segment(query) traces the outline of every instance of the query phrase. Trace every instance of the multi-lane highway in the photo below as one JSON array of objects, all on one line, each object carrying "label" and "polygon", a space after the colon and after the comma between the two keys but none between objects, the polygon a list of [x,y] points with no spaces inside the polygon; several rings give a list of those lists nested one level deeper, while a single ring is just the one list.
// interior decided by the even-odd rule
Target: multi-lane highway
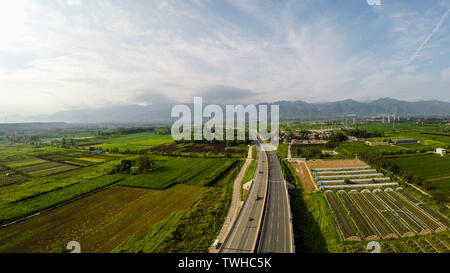
[{"label": "multi-lane highway", "polygon": [[220,252],[225,253],[253,253],[256,247],[256,244],[262,220],[266,192],[268,180],[268,171],[267,156],[265,152],[260,149],[260,144],[256,142],[256,146],[258,154],[258,160],[254,180],[250,190],[237,218],[222,246]]},{"label": "multi-lane highway", "polygon": [[274,151],[267,152],[270,171],[269,186],[263,226],[262,225],[261,235],[258,252],[281,253],[293,253],[293,245],[291,223],[291,217],[288,194],[286,184],[283,178],[279,162]]},{"label": "multi-lane highway", "polygon": [[286,185],[283,179],[279,162],[274,151],[266,152],[262,150],[259,141],[255,144],[258,152],[258,162],[253,184],[236,220],[222,246],[220,252],[225,253],[239,253],[266,252],[293,253],[293,246],[290,209]]}]

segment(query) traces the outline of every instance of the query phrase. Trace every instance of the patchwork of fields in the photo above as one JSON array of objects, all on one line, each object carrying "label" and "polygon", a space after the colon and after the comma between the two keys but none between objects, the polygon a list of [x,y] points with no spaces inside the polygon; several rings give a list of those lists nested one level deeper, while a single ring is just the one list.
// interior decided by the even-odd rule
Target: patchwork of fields
[{"label": "patchwork of fields", "polygon": [[[36,146],[24,144],[0,146],[0,252],[64,252],[67,242],[75,240],[81,243],[82,252],[107,252],[124,249],[122,245],[126,242],[130,252],[145,245],[145,251],[154,252],[149,247],[158,245],[166,251],[172,251],[165,248],[190,249],[194,251],[205,251],[218,232],[219,224],[225,218],[231,195],[231,184],[243,162],[234,158],[246,153],[247,146],[228,147],[224,145],[183,144],[183,151],[190,154],[184,157],[163,153],[151,153],[150,148],[170,145],[174,142],[169,135],[159,135],[151,133],[135,133],[127,135],[91,137],[71,140],[64,143],[49,141],[48,145]],[[143,158],[142,153],[146,153],[151,163],[151,169],[138,170],[139,160]],[[185,230],[183,239],[170,237],[173,231],[170,227]],[[205,157],[204,153],[213,153],[213,158]],[[173,244],[166,244],[166,240],[178,240]],[[151,230],[158,231],[156,236]],[[232,154],[229,159],[226,153]]]},{"label": "patchwork of fields", "polygon": [[325,197],[336,216],[336,220],[342,235],[345,240],[373,240],[403,237],[412,237],[416,235],[425,235],[434,232],[445,232],[450,225],[449,219],[426,204],[421,202],[419,203],[414,203],[412,197],[399,187],[397,190],[388,189],[384,191],[378,190],[373,191],[365,190],[361,192],[354,190],[349,193],[342,190],[336,193],[329,190],[324,193]]},{"label": "patchwork of fields", "polygon": [[2,206],[0,210],[0,224],[8,223],[12,221],[55,206],[97,190],[118,182],[123,179],[126,175],[120,174],[108,175],[73,184],[69,186],[43,194],[35,196],[34,198],[28,198]]},{"label": "patchwork of fields", "polygon": [[[401,188],[394,190],[390,188],[380,189],[384,187],[393,186],[388,184],[392,183],[391,179],[363,162],[358,160],[306,160],[304,165],[310,168],[302,175],[297,172],[302,180],[308,179],[313,183],[318,183],[324,192],[323,197],[326,202],[325,206],[331,210],[333,217],[327,220],[334,223],[336,230],[332,231],[328,225],[327,233],[338,232],[343,241],[356,242],[368,240],[382,240],[383,252],[449,252],[449,247],[445,240],[447,231],[450,226],[449,218],[432,207]],[[329,247],[331,252],[334,248],[337,252],[367,251],[358,243],[347,243],[342,245],[335,241]],[[305,192],[311,192],[311,186],[302,182]],[[326,234],[328,240],[334,240],[331,234]],[[300,163],[293,163],[298,170]],[[443,176],[442,170],[437,176]],[[368,190],[374,186],[378,189]],[[351,187],[350,191],[345,189]],[[419,158],[422,156],[413,156]]]},{"label": "patchwork of fields", "polygon": [[14,170],[6,168],[0,165],[0,186],[4,186],[15,183],[20,182],[27,180],[27,177],[17,173]]}]

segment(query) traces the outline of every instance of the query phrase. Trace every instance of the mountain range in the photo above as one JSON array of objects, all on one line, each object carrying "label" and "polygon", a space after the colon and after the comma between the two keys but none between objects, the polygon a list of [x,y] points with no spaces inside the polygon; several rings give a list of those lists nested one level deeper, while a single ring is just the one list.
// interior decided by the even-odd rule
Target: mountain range
[{"label": "mountain range", "polygon": [[[353,100],[346,100],[333,102],[315,103],[309,103],[302,101],[280,101],[272,103],[261,103],[257,105],[274,104],[279,105],[280,113],[280,120],[292,119],[299,120],[307,120],[337,118],[336,119],[353,116],[360,117],[367,117],[391,114],[402,117],[429,117],[433,116],[450,117],[450,103],[436,100],[411,102],[398,100],[390,98],[382,98],[377,100],[365,102],[361,102]],[[95,108],[61,111],[50,115],[22,116],[9,117],[9,122],[58,122],[81,123],[98,123],[102,122],[121,123],[128,122],[151,123],[163,123],[175,120],[170,117],[172,107],[176,104],[172,103],[165,103],[163,104],[154,104],[146,106],[138,105],[118,105]],[[192,110],[193,104],[187,104]]]}]

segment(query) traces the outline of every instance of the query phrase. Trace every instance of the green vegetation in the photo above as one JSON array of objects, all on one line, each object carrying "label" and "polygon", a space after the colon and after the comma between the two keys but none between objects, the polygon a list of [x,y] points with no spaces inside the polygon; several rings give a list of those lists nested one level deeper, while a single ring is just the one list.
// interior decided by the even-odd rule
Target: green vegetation
[{"label": "green vegetation", "polygon": [[82,244],[82,252],[109,252],[134,235],[141,234],[147,230],[150,226],[159,222],[175,211],[187,211],[198,199],[204,191],[204,187],[185,185],[177,185],[163,191],[114,186],[108,188],[66,204],[42,214],[0,229],[0,252],[64,252],[67,242],[75,238]]},{"label": "green vegetation", "polygon": [[300,144],[296,145],[291,145],[291,149],[292,157],[309,158],[318,159],[331,157],[331,154],[327,153],[324,153],[323,150],[327,149],[326,145],[324,144]]},{"label": "green vegetation", "polygon": [[276,151],[278,156],[282,158],[287,158],[288,156],[288,144],[280,143],[278,146],[277,151]]},{"label": "green vegetation", "polygon": [[181,211],[175,211],[161,221],[154,225],[149,228],[145,234],[136,235],[126,241],[111,252],[124,253],[141,253],[139,252],[148,253],[154,253],[156,249],[159,245],[163,244],[165,240],[171,236],[175,231],[185,212]]},{"label": "green vegetation", "polygon": [[155,146],[174,143],[174,142],[170,134],[158,134],[150,132],[144,132],[142,133],[128,134],[109,137],[101,137],[88,140],[93,144],[82,146],[85,148],[89,148],[91,147],[98,150],[107,151],[115,150],[126,153],[132,151],[136,151],[148,149]]},{"label": "green vegetation", "polygon": [[[290,164],[286,164],[285,160],[280,160],[282,169],[285,179],[295,185],[295,189],[289,191],[290,199],[291,211],[293,215],[293,222],[294,240],[297,253],[320,253],[327,252],[327,242],[337,243],[339,240],[339,235],[337,232],[333,217],[328,207],[324,198],[319,194],[311,194],[303,192],[301,182]],[[335,238],[330,238],[330,236]]]},{"label": "green vegetation", "polygon": [[[214,182],[215,179],[225,172],[236,163],[236,160],[228,159],[219,159],[201,158],[197,159],[191,158],[180,158],[170,161],[148,174],[141,174],[132,176],[120,183],[120,185],[126,186],[156,189],[162,190],[176,184],[186,184],[207,186]],[[206,170],[211,170],[210,173],[204,171]]]},{"label": "green vegetation", "polygon": [[20,201],[11,203],[0,208],[0,223],[3,224],[10,221],[21,218],[46,209],[91,192],[118,182],[124,178],[124,175],[114,175],[102,176],[98,178],[77,183],[67,187],[34,197],[35,198],[24,199]]},{"label": "green vegetation", "polygon": [[145,234],[131,238],[114,251],[118,252],[127,251],[140,252],[180,252],[184,253],[207,252],[208,248],[212,243],[220,230],[229,208],[232,196],[232,190],[233,182],[243,163],[237,164],[217,181],[213,186],[206,189],[198,201],[186,213],[180,212],[173,213],[162,221],[148,229]]},{"label": "green vegetation", "polygon": [[6,187],[0,187],[0,205],[4,205],[13,202],[17,202],[23,199],[26,199],[63,188],[84,181],[105,175],[111,171],[115,164],[120,163],[117,161],[110,161],[99,165],[95,165],[83,168],[73,170],[54,175],[43,177],[34,178],[22,183],[13,184]]},{"label": "green vegetation", "polygon": [[245,190],[242,186],[244,184],[248,182],[254,178],[252,177],[254,177],[257,165],[257,161],[258,160],[254,159],[247,168],[245,175],[241,182],[241,187],[240,198],[242,200],[244,200],[247,194],[247,190]]}]

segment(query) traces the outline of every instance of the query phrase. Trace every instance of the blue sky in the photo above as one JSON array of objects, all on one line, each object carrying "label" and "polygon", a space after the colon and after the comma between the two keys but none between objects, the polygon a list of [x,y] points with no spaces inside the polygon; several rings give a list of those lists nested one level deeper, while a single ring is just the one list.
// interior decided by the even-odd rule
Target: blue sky
[{"label": "blue sky", "polygon": [[173,102],[191,102],[194,95],[203,95],[209,102],[242,103],[270,102],[280,100],[301,100],[312,102],[352,99],[365,101],[387,96],[408,101],[435,99],[450,101],[450,18],[449,14],[450,0],[381,0],[382,6],[368,5],[366,0],[245,1],[241,0],[151,1],[19,0],[15,1],[2,1],[0,11],[0,117],[12,114],[38,114],[83,107],[96,107],[113,104]]}]

